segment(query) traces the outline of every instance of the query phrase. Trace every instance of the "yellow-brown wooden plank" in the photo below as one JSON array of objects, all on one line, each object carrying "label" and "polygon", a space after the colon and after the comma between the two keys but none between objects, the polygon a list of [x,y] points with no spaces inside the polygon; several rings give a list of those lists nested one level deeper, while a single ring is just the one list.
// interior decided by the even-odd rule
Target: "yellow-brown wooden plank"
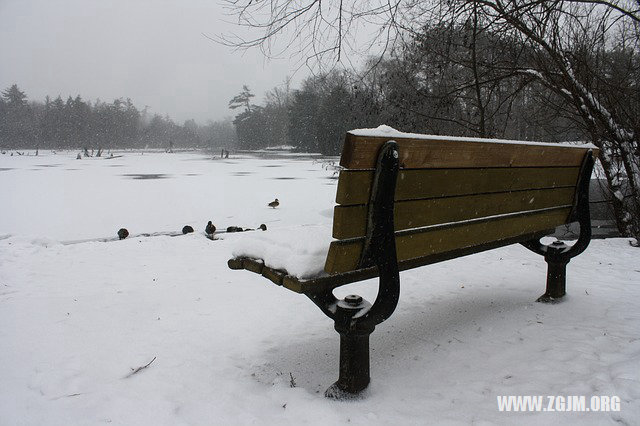
[{"label": "yellow-brown wooden plank", "polygon": [[[395,201],[428,198],[433,198],[477,194],[548,188],[568,187],[576,185],[580,167],[537,167],[535,168],[499,168],[477,169],[424,169],[400,170],[397,181],[395,195]],[[336,203],[342,205],[365,204],[369,201],[374,171],[341,170],[336,195]]]},{"label": "yellow-brown wooden plank", "polygon": [[259,274],[261,274],[264,267],[264,264],[262,260],[257,260],[248,258],[244,258],[246,259],[243,259],[243,268],[249,271]]},{"label": "yellow-brown wooden plank", "polygon": [[285,274],[283,271],[276,270],[269,267],[264,266],[261,272],[262,276],[268,279],[275,284],[281,286],[283,281],[283,278]]},{"label": "yellow-brown wooden plank", "polygon": [[342,153],[340,165],[350,169],[366,169],[375,168],[379,149],[387,140],[394,140],[398,143],[400,164],[404,168],[451,168],[474,167],[523,167],[546,166],[579,166],[586,152],[590,148],[586,147],[548,144],[530,144],[510,143],[503,141],[462,138],[458,140],[444,139],[436,136],[417,139],[409,138],[357,136],[347,132]]},{"label": "yellow-brown wooden plank", "polygon": [[[548,210],[531,214],[504,217],[489,221],[466,223],[445,227],[426,228],[420,232],[406,231],[398,233],[396,237],[396,244],[398,261],[404,261],[445,252],[465,247],[480,245],[487,242],[510,238],[556,227],[566,222],[570,211],[570,207]],[[341,273],[356,269],[361,254],[364,238],[331,242],[325,266],[325,271],[330,274]]]},{"label": "yellow-brown wooden plank", "polygon": [[297,293],[304,293],[303,282],[301,282],[298,278],[287,275],[285,275],[283,279],[282,285],[286,288]]},{"label": "yellow-brown wooden plank", "polygon": [[228,267],[231,269],[236,270],[240,270],[244,269],[243,266],[243,258],[233,258],[228,260]]},{"label": "yellow-brown wooden plank", "polygon": [[[574,195],[574,187],[497,193],[430,199],[401,201],[394,204],[394,223],[396,231],[445,223],[473,219],[522,211],[535,210],[572,204]],[[335,206],[333,224],[333,238],[340,239],[363,237],[366,233],[366,226],[368,205],[350,205],[348,206]]]}]

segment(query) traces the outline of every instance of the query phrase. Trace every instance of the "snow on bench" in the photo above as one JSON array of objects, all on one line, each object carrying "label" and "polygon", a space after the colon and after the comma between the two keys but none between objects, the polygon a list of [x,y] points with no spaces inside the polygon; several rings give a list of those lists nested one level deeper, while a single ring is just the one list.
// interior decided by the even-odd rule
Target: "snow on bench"
[{"label": "snow on bench", "polygon": [[262,260],[265,266],[273,269],[286,271],[290,276],[300,279],[309,279],[326,275],[323,269],[331,241],[331,225],[326,224],[322,225],[307,225],[283,228],[272,228],[267,232],[244,234],[238,241],[234,243],[233,256],[237,258],[243,257]]}]

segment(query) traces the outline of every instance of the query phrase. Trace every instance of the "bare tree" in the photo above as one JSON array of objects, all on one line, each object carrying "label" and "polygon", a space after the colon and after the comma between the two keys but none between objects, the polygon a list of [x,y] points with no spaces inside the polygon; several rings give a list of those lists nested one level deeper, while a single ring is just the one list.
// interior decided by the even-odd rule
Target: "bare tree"
[{"label": "bare tree", "polygon": [[[640,99],[638,80],[640,41],[638,37],[640,26],[638,3],[627,1],[612,2],[598,1],[494,1],[481,0],[472,2],[460,2],[463,6],[480,8],[482,14],[496,26],[506,28],[513,37],[532,48],[520,71],[531,75],[573,107],[574,114],[580,118],[582,127],[601,150],[601,163],[610,188],[619,228],[623,232],[640,240],[640,184],[639,125],[638,106]],[[629,194],[623,194],[623,184],[626,180]]]},{"label": "bare tree", "polygon": [[[337,0],[333,1],[303,0],[294,2],[287,0],[223,0],[228,14],[235,17],[238,25],[245,33],[222,34],[215,37],[216,40],[226,45],[241,49],[258,48],[267,56],[276,56],[286,51],[299,54],[300,59],[309,67],[340,63],[351,63],[354,54],[359,53],[362,41],[369,44],[365,51],[374,50],[382,55],[390,50],[401,34],[398,30],[404,26],[401,12],[407,9],[405,0]],[[370,37],[362,36],[364,32],[370,33]]]}]

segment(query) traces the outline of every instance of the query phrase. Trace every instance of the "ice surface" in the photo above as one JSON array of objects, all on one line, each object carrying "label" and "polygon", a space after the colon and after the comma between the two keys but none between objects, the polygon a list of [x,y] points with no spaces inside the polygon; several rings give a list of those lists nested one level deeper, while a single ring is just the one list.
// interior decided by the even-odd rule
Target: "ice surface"
[{"label": "ice surface", "polygon": [[[115,236],[118,229],[125,227],[133,234],[180,230],[187,224],[202,232],[209,219],[220,229],[232,226],[255,228],[264,222],[270,229],[286,226],[330,222],[321,212],[312,211],[305,217],[299,217],[297,206],[323,203],[323,210],[331,209],[335,196],[333,173],[317,161],[289,157],[264,159],[233,155],[227,160],[196,153],[178,153],[174,154],[126,152],[123,157],[109,160],[104,158],[86,158],[75,160],[75,152],[58,152],[57,156],[41,150],[38,157],[0,155],[0,168],[11,168],[0,172],[0,199],[6,208],[0,208],[0,234],[45,236],[63,241]],[[275,211],[266,205],[278,197],[281,204]],[[163,174],[164,179],[136,179],[135,176],[147,176]]]}]

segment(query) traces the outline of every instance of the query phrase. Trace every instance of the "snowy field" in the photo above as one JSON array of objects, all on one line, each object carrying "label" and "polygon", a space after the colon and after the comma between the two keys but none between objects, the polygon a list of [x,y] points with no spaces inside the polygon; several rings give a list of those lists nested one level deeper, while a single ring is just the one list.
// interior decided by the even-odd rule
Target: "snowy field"
[{"label": "snowy field", "polygon": [[[277,287],[253,273],[229,270],[226,264],[239,240],[250,234],[229,234],[214,242],[201,233],[209,219],[220,228],[230,226],[255,227],[264,222],[271,234],[292,226],[330,224],[337,180],[329,163],[300,156],[214,159],[204,154],[124,153],[123,157],[75,159],[76,152],[42,154],[37,157],[0,155],[0,425],[45,425],[374,424],[610,424],[637,425],[640,418],[640,255],[625,239],[596,240],[568,266],[568,295],[561,304],[547,305],[533,302],[544,290],[546,266],[542,258],[517,245],[401,273],[402,294],[396,313],[371,335],[372,384],[361,401],[339,402],[324,398],[323,391],[338,377],[338,336],[329,320],[307,298]],[[499,412],[496,397],[503,395],[586,395],[587,407],[592,395],[618,396],[621,400],[619,412]],[[100,242],[125,226],[132,234],[177,231],[189,223],[197,232],[184,236],[133,237],[122,241]],[[339,296],[355,292],[371,299],[375,296],[375,281],[368,281],[337,290]],[[282,202],[276,210],[266,206],[276,197]]]}]

